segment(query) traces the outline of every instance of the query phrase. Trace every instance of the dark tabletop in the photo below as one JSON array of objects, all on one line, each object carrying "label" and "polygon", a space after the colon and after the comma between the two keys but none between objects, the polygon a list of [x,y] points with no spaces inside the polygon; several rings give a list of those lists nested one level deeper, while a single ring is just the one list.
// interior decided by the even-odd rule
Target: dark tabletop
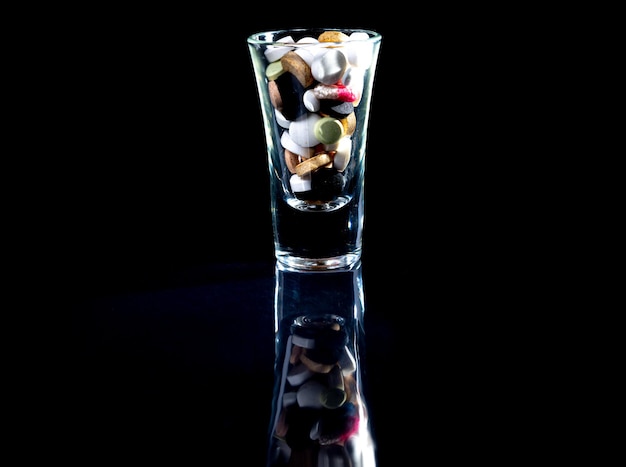
[{"label": "dark tabletop", "polygon": [[[61,432],[69,457],[86,461],[132,459],[143,462],[168,458],[211,462],[218,455],[232,455],[260,466],[267,447],[273,384],[274,346],[274,262],[257,260],[248,262],[225,262],[152,269],[142,277],[133,276],[136,281],[116,282],[117,288],[104,287],[109,275],[91,276],[103,285],[82,282],[83,292],[69,301],[71,313],[69,337],[64,347],[66,353],[56,372],[57,404],[64,422]],[[384,409],[384,399],[396,391],[389,380],[395,364],[388,363],[399,357],[394,336],[393,314],[415,312],[380,308],[366,301],[364,352],[362,356],[366,401],[370,405],[372,424],[382,450],[392,432],[388,428],[395,414]],[[367,275],[364,270],[365,293],[369,294]],[[376,284],[371,284],[372,295],[376,296]],[[73,450],[74,445],[81,445],[84,450]]]}]

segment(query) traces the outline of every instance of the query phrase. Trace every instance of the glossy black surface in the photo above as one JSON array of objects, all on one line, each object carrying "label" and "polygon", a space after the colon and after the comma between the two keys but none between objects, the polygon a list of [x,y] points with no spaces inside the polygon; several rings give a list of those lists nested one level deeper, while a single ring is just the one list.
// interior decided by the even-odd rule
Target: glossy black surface
[{"label": "glossy black surface", "polygon": [[[134,289],[128,284],[120,291],[103,291],[75,299],[71,309],[70,339],[65,342],[66,357],[58,366],[61,377],[57,383],[60,404],[69,456],[81,458],[156,460],[166,457],[176,459],[184,458],[211,461],[218,452],[236,452],[239,459],[262,462],[266,452],[272,397],[274,353],[274,263],[258,261],[247,263],[218,263],[186,270],[184,279],[168,270],[157,279]],[[388,313],[366,305],[364,373],[379,382],[389,379],[396,352],[391,318]],[[385,428],[393,416],[386,410],[376,410],[392,388],[388,383],[366,386],[366,397],[371,397],[371,418],[375,433],[379,422],[381,449],[390,433]],[[73,443],[88,449],[89,455],[70,449]]]}]

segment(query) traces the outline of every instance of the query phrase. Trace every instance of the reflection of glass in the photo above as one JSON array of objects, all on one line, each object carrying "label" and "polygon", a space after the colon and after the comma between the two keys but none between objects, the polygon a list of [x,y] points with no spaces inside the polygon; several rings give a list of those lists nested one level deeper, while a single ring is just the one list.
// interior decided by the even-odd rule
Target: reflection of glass
[{"label": "reflection of glass", "polygon": [[374,444],[364,397],[361,370],[361,358],[364,342],[363,326],[364,298],[360,260],[352,268],[324,271],[306,272],[289,270],[277,263],[275,281],[275,329],[276,341],[275,382],[269,438],[268,467],[289,466],[325,466],[372,467],[376,466]]}]

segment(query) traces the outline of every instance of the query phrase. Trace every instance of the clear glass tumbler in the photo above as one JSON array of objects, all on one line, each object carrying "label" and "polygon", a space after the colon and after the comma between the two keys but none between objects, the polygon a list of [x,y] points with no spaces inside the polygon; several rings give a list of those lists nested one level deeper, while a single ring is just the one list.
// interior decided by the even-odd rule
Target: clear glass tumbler
[{"label": "clear glass tumbler", "polygon": [[248,37],[247,42],[257,87],[266,141],[271,193],[271,209],[274,233],[275,254],[277,261],[295,269],[305,270],[342,268],[355,263],[361,256],[364,219],[364,186],[365,162],[370,106],[379,51],[382,38],[379,33],[370,30],[321,28],[317,29],[289,29],[257,33]]}]

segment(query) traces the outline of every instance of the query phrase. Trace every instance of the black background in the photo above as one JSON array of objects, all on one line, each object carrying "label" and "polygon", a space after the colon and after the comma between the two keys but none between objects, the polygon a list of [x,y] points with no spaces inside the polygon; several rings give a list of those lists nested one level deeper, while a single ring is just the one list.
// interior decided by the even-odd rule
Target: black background
[{"label": "black background", "polygon": [[[51,83],[42,112],[54,122],[54,131],[46,134],[51,156],[41,164],[51,170],[40,223],[47,255],[42,269],[50,279],[49,297],[69,320],[47,382],[50,389],[41,404],[46,434],[63,422],[68,428],[52,438],[49,449],[68,461],[128,460],[217,465],[215,457],[253,466],[263,464],[272,380],[271,309],[256,310],[249,304],[272,305],[273,250],[265,143],[246,39],[253,32],[291,26],[355,27],[376,29],[383,37],[372,100],[366,171],[366,217],[363,260],[372,418],[379,446],[381,467],[392,465],[391,459],[429,451],[445,457],[459,454],[448,447],[449,440],[482,458],[492,445],[486,438],[466,442],[478,417],[488,418],[490,440],[502,413],[486,413],[484,401],[501,397],[492,384],[493,373],[503,371],[485,343],[493,318],[508,282],[499,274],[508,258],[505,238],[516,223],[492,221],[502,213],[501,199],[492,198],[494,188],[504,183],[489,176],[500,141],[483,123],[497,120],[493,113],[485,117],[484,80],[496,82],[493,74],[477,76],[477,50],[461,40],[450,47],[450,37],[458,33],[445,16],[407,17],[399,12],[385,27],[376,14],[329,17],[325,12],[278,16],[242,21],[243,7],[220,12],[180,11],[93,11],[81,21],[55,31],[53,45],[49,45]],[[196,315],[170,316],[145,329],[145,303],[157,310],[190,309],[190,303],[173,292],[183,290],[190,301],[207,296],[219,301],[207,307],[208,321],[222,324],[205,336]],[[232,325],[219,312],[253,314],[243,333],[249,337],[259,325],[258,341],[233,342]],[[254,346],[255,356],[242,355],[241,346]],[[210,338],[211,345],[198,352],[192,347]]]},{"label": "black background", "polygon": [[413,17],[389,5],[394,23],[385,26],[375,14],[351,10],[329,16],[325,9],[303,9],[307,14],[281,9],[243,22],[240,9],[229,5],[222,13],[166,8],[89,11],[78,21],[64,21],[55,29],[46,51],[49,65],[41,118],[51,122],[51,129],[39,138],[53,156],[38,160],[47,190],[41,198],[48,250],[66,262],[62,273],[81,284],[86,292],[132,288],[164,280],[170,270],[225,261],[267,261],[273,258],[265,141],[246,39],[253,32],[284,27],[318,26],[371,28],[383,35],[372,101],[368,143],[366,208],[367,222],[365,257],[379,268],[408,272],[418,263],[445,270],[444,263],[459,255],[476,255],[463,243],[475,241],[475,233],[500,205],[490,196],[500,182],[491,172],[505,163],[492,155],[501,151],[501,120],[485,88],[498,89],[498,75],[480,68],[486,58],[498,58],[488,45],[489,32],[463,24],[463,12],[436,12],[426,7]]},{"label": "black background", "polygon": [[[264,465],[273,383],[273,251],[266,152],[259,105],[246,40],[253,31],[294,24],[288,21],[216,29],[187,15],[173,18],[162,15],[107,20],[94,30],[85,24],[81,42],[72,33],[66,50],[72,99],[60,99],[69,117],[60,136],[65,149],[53,162],[60,175],[56,180],[49,225],[56,242],[56,269],[52,275],[58,304],[69,314],[60,357],[51,368],[51,387],[43,411],[55,427],[51,451],[70,462],[125,461],[217,464],[217,459],[245,465]],[[372,366],[379,365],[378,379],[394,378],[396,346],[390,315],[415,313],[412,303],[397,308],[384,305],[401,299],[400,290],[413,274],[410,262],[418,235],[411,227],[419,205],[413,177],[397,158],[400,152],[410,153],[417,142],[386,141],[390,131],[383,132],[382,122],[406,125],[407,96],[403,90],[388,107],[394,115],[391,119],[383,114],[385,95],[392,92],[384,55],[389,46],[383,42],[370,123],[369,172],[382,174],[368,179],[368,224],[374,226],[367,233],[364,274],[371,285],[371,326]],[[406,219],[390,213],[393,197],[385,192],[397,177],[407,177],[405,190],[412,192]],[[381,411],[371,417],[380,427],[379,450],[393,435],[390,425],[394,412]],[[388,271],[399,280],[391,285],[392,301],[376,281],[389,279]],[[400,247],[393,253],[383,246],[388,240]],[[389,396],[391,385],[384,384],[379,399]],[[375,24],[350,21],[345,24],[375,28]],[[406,223],[407,238],[401,241],[398,234]],[[406,404],[411,405],[412,392],[406,387]],[[376,400],[372,389],[372,411]]]}]

